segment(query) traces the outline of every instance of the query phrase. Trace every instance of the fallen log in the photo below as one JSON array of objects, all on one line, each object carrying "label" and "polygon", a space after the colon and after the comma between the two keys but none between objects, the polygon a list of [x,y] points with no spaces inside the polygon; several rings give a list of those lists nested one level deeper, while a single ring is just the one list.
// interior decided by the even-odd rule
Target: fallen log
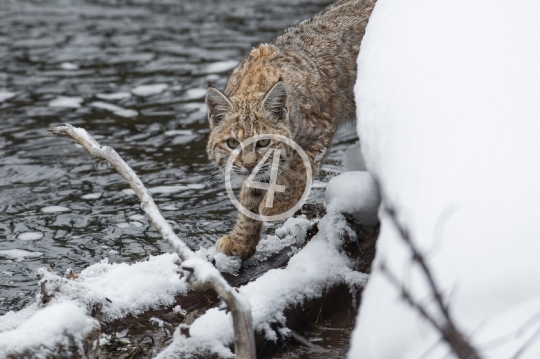
[{"label": "fallen log", "polygon": [[[136,317],[131,316],[109,323],[102,323],[102,331],[114,339],[102,347],[101,358],[114,358],[125,357],[127,352],[133,358],[150,358],[169,345],[174,330],[181,324],[190,324],[209,309],[217,306],[220,302],[216,295],[209,291],[205,292],[191,292],[178,298],[173,306],[156,310],[152,310]],[[321,318],[330,318],[338,312],[349,311],[354,318],[359,304],[361,291],[353,293],[344,284],[329,289],[320,297],[297,306],[293,306],[285,310],[286,327],[300,333],[309,323],[314,323]],[[347,252],[347,256],[355,262],[355,270],[369,274],[375,251],[375,243],[379,230],[379,224],[365,226],[355,221],[352,216],[345,215],[348,225],[355,235],[344,238],[343,249]],[[221,273],[231,286],[238,287],[254,280],[269,270],[286,266],[292,254],[292,249],[287,247],[255,265],[244,265],[236,276],[226,273]],[[291,338],[282,336],[275,342],[266,340],[263,333],[256,332],[257,357],[269,357],[288,344]],[[303,211],[311,218],[321,217],[324,213],[323,206],[313,207],[306,206]],[[316,235],[318,231],[316,223],[307,233],[306,242]],[[185,312],[176,312],[172,309],[178,304]],[[122,340],[118,339],[117,333],[124,333]]]}]

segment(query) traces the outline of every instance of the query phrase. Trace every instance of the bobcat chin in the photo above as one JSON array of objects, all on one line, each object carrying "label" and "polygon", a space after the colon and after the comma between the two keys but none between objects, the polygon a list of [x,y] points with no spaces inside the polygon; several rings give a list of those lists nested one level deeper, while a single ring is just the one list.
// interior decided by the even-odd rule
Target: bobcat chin
[{"label": "bobcat chin", "polygon": [[[287,30],[270,44],[263,44],[252,50],[233,72],[223,93],[210,86],[207,91],[206,101],[211,132],[207,147],[208,157],[224,170],[231,152],[249,137],[264,135],[280,135],[292,139],[304,150],[311,164],[312,175],[316,174],[330,147],[339,125],[355,119],[355,107],[353,89],[356,78],[356,62],[361,41],[370,15],[375,5],[376,0],[340,0],[313,17]],[[307,179],[306,168],[299,154],[280,141],[263,138],[242,149],[232,164],[232,172],[244,177],[239,200],[241,205],[249,211],[265,216],[277,215],[288,211],[299,201],[303,194]],[[244,259],[253,255],[260,239],[262,223],[239,212],[237,222],[232,232],[217,241],[216,246],[221,252]],[[274,192],[273,207],[266,207],[267,192],[247,185],[246,180],[268,150],[280,150],[279,169],[276,181],[285,190]],[[269,178],[269,165],[259,169],[258,178]]]}]

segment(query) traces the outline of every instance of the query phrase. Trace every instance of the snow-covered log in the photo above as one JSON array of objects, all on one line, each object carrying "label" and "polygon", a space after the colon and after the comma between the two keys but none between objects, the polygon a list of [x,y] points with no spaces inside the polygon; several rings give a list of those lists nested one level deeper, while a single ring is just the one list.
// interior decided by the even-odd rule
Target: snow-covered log
[{"label": "snow-covered log", "polygon": [[[359,123],[358,128],[367,167],[379,182],[386,209],[381,212],[381,234],[370,280],[364,292],[349,355],[351,359],[463,358],[467,357],[536,359],[540,357],[540,180],[540,2],[533,0],[455,0],[379,0],[367,27],[358,61],[359,72],[355,89]],[[448,335],[449,319],[478,355],[457,351]]]}]

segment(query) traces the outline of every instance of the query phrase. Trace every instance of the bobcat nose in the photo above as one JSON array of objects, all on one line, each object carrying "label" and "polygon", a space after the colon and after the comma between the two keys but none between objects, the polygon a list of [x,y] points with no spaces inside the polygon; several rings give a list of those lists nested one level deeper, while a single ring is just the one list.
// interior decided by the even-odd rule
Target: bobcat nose
[{"label": "bobcat nose", "polygon": [[249,163],[251,164],[245,163],[243,165],[248,171],[252,171],[255,166],[255,163]]}]

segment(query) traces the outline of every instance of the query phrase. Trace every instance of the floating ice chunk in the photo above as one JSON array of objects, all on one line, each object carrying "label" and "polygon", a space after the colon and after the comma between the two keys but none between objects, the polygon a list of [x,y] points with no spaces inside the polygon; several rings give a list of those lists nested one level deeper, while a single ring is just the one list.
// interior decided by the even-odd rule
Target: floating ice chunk
[{"label": "floating ice chunk", "polygon": [[339,212],[351,214],[359,222],[365,224],[375,224],[378,220],[378,210],[381,200],[378,188],[374,179],[367,171],[356,171],[354,172],[345,172],[331,179],[327,187],[325,195],[325,201],[328,213],[335,212]]},{"label": "floating ice chunk", "polygon": [[[5,332],[0,334],[0,357],[18,357],[23,353],[32,353],[33,357],[39,358],[54,357],[53,352],[60,345],[67,347],[71,345],[83,355],[82,348],[84,338],[100,327],[98,321],[86,315],[84,310],[72,302],[63,302],[65,303],[54,304],[37,312],[26,321],[14,330]],[[71,336],[75,343],[70,343],[66,334]]]},{"label": "floating ice chunk", "polygon": [[151,85],[141,85],[134,88],[131,92],[136,95],[139,96],[148,96],[156,94],[158,94],[164,91],[168,86],[167,84],[155,84]]},{"label": "floating ice chunk", "polygon": [[138,115],[138,111],[122,108],[122,107],[107,103],[98,101],[94,102],[93,101],[90,105],[96,108],[104,109],[112,112],[116,115],[129,118],[131,117],[135,117]]},{"label": "floating ice chunk", "polygon": [[120,228],[126,228],[130,227],[130,224],[126,222],[122,222],[124,223],[117,223],[116,226]]},{"label": "floating ice chunk", "polygon": [[87,194],[82,196],[81,198],[84,199],[97,199],[101,197],[102,195],[102,193],[90,193],[92,194]]},{"label": "floating ice chunk", "polygon": [[20,234],[19,234],[17,238],[20,240],[28,241],[31,240],[38,240],[42,238],[43,238],[44,234],[40,232],[24,232]]},{"label": "floating ice chunk", "polygon": [[3,102],[12,98],[16,95],[16,93],[10,92],[6,90],[0,90],[0,102]]},{"label": "floating ice chunk", "polygon": [[127,92],[117,92],[115,93],[111,93],[107,94],[101,93],[96,95],[96,97],[101,99],[104,100],[116,100],[125,99],[131,97],[131,93]]},{"label": "floating ice chunk", "polygon": [[365,163],[361,150],[360,143],[356,143],[347,149],[343,155],[343,166],[346,171],[367,171]]},{"label": "floating ice chunk", "polygon": [[0,250],[0,257],[6,257],[14,259],[19,262],[25,259],[26,258],[30,258],[39,257],[43,255],[43,253],[39,252],[35,252],[19,249],[9,249],[7,250]]},{"label": "floating ice chunk", "polygon": [[71,211],[71,209],[67,207],[59,206],[47,206],[49,207],[45,207],[41,208],[41,211],[45,213],[49,213],[64,212]]},{"label": "floating ice chunk", "polygon": [[81,107],[81,103],[84,101],[82,97],[75,97],[59,96],[59,97],[49,102],[49,107],[73,108],[77,108]]},{"label": "floating ice chunk", "polygon": [[225,61],[221,61],[212,63],[207,66],[206,67],[203,71],[206,73],[221,73],[226,72],[235,68],[239,63],[238,61],[232,60],[227,60]]},{"label": "floating ice chunk", "polygon": [[175,136],[188,135],[192,135],[195,133],[191,130],[170,130],[168,131],[164,132],[165,136]]},{"label": "floating ice chunk", "polygon": [[60,66],[62,69],[67,70],[75,70],[79,69],[79,65],[71,62],[63,62]]},{"label": "floating ice chunk", "polygon": [[206,95],[206,90],[204,89],[196,88],[194,89],[190,89],[186,91],[185,98],[189,100],[193,100],[200,99],[204,98]]}]

